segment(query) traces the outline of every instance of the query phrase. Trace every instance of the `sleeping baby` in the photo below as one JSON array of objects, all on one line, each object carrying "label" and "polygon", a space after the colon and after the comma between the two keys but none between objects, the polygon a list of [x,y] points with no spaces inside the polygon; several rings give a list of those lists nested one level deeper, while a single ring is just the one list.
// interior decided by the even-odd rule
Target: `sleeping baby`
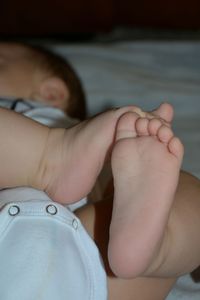
[{"label": "sleeping baby", "polygon": [[[190,175],[180,171],[183,154],[183,146],[180,140],[174,136],[171,126],[173,115],[173,108],[166,103],[150,113],[146,112],[135,106],[128,106],[108,111],[88,120],[84,120],[86,113],[85,99],[81,82],[70,64],[57,55],[39,47],[13,43],[0,43],[0,91],[1,97],[0,122],[2,146],[0,152],[1,167],[0,186],[1,211],[0,220],[1,239],[0,250],[1,264],[0,299],[86,299],[129,299],[134,297],[141,300],[162,299],[166,297],[177,277],[193,270],[199,265],[199,252],[200,244],[198,230],[200,185],[198,180]],[[75,212],[70,211],[70,205],[86,197],[92,189],[106,161],[111,161],[114,187],[114,193],[99,203],[86,205]]]}]

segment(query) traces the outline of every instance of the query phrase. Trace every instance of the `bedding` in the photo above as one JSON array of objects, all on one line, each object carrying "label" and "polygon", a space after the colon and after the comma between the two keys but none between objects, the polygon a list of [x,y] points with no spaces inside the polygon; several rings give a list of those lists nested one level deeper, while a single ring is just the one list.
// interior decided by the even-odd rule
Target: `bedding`
[{"label": "bedding", "polygon": [[[70,60],[80,75],[84,85],[88,101],[88,114],[93,115],[110,107],[116,107],[127,104],[133,104],[141,106],[144,110],[151,110],[162,102],[167,101],[173,105],[175,109],[174,129],[176,133],[182,140],[185,146],[185,156],[182,168],[200,178],[200,66],[200,42],[128,42],[88,44],[52,45],[50,47]],[[174,300],[178,299],[191,300],[195,300],[200,299],[200,284],[195,284],[189,275],[181,277],[175,287],[166,300]]]}]

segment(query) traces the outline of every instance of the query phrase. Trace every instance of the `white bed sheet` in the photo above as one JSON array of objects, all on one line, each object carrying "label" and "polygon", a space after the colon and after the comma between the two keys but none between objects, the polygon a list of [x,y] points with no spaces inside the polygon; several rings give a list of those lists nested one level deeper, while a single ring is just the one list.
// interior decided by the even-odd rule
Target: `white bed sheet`
[{"label": "white bed sheet", "polygon": [[[92,115],[97,113],[110,107],[116,107],[127,104],[136,104],[148,110],[152,109],[162,102],[167,101],[173,104],[175,111],[174,129],[176,133],[182,140],[185,146],[185,155],[183,164],[183,168],[192,173],[200,178],[200,42],[121,42],[113,44],[93,44],[55,45],[51,47],[70,60],[80,75],[82,80],[87,94],[89,114]],[[193,285],[188,276],[180,280],[180,285],[185,282],[188,283],[181,288],[175,289],[167,299],[171,300],[177,299],[194,300],[200,299],[200,284]]]}]

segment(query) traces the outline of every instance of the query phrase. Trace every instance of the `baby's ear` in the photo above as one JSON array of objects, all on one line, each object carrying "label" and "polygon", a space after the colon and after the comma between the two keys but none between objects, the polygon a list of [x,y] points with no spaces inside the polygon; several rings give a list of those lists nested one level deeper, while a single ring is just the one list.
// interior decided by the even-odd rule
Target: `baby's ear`
[{"label": "baby's ear", "polygon": [[38,95],[37,95],[41,100],[42,101],[47,103],[51,106],[57,107],[62,109],[66,109],[67,107],[70,94],[67,86],[63,80],[57,77],[50,77],[42,81],[39,87]]}]

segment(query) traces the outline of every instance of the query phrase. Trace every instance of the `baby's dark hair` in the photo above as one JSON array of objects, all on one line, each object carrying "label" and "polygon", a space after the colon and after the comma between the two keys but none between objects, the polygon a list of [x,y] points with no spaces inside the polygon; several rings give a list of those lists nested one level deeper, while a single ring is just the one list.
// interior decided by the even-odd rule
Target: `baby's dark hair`
[{"label": "baby's dark hair", "polygon": [[68,88],[69,92],[69,104],[66,113],[70,116],[81,120],[85,119],[86,115],[86,103],[84,91],[80,80],[73,68],[68,61],[59,55],[45,48],[40,46],[30,45],[24,45],[31,50],[31,55],[33,59],[33,63],[35,57],[35,63],[45,71],[49,72],[52,75],[61,78],[64,82]]}]

